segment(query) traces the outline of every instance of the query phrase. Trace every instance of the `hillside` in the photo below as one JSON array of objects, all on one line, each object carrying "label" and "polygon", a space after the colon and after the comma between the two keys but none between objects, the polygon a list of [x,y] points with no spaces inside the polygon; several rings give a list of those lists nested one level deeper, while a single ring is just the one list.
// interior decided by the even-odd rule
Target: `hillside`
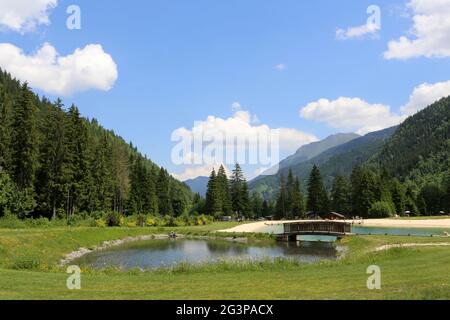
[{"label": "hillside", "polygon": [[380,149],[383,144],[395,131],[398,127],[394,127],[380,131],[368,134],[365,136],[354,139],[348,142],[329,149],[307,161],[302,162],[292,166],[287,166],[281,169],[277,175],[269,176],[255,180],[250,183],[250,189],[262,194],[265,198],[272,199],[276,196],[281,174],[286,176],[291,169],[294,174],[300,178],[303,189],[305,189],[307,180],[314,165],[318,166],[324,178],[326,185],[330,187],[333,177],[337,174],[349,176],[354,166],[365,162],[375,154]]},{"label": "hillside", "polygon": [[354,133],[341,133],[332,135],[320,141],[308,144],[298,149],[296,153],[288,157],[280,162],[279,165],[268,170],[263,174],[255,178],[252,182],[256,183],[255,182],[268,176],[276,175],[280,169],[289,168],[312,159],[327,150],[338,146],[346,143],[361,136]]},{"label": "hillside", "polygon": [[198,178],[188,180],[184,182],[187,186],[189,186],[193,193],[197,193],[201,195],[200,196],[204,197],[206,196],[208,181],[209,181],[209,177],[196,177]]},{"label": "hillside", "polygon": [[98,124],[97,119],[89,120],[81,116],[76,105],[66,109],[60,100],[53,103],[47,99],[38,97],[27,86],[11,78],[9,74],[0,70],[0,217],[9,213],[24,217],[58,217],[71,219],[80,216],[112,210],[127,214],[149,213],[164,215],[180,215],[188,211],[191,205],[192,194],[187,186],[171,177],[166,170],[159,167],[140,153],[132,144],[128,144],[112,131],[108,131]]},{"label": "hillside", "polygon": [[382,148],[368,163],[372,165],[386,170],[392,175],[403,180],[412,180],[417,184],[441,179],[443,175],[450,167],[450,97],[442,99],[408,119],[403,123],[395,134],[386,143]]}]

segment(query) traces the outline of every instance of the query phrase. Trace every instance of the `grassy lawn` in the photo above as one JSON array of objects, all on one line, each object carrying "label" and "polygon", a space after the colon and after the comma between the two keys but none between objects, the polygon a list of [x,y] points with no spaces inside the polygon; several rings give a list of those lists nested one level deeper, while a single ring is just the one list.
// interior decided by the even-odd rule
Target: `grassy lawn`
[{"label": "grassy lawn", "polygon": [[[56,265],[63,255],[82,247],[93,247],[104,241],[146,234],[158,234],[176,231],[182,233],[203,234],[233,226],[226,222],[207,226],[163,229],[150,228],[110,229],[76,228],[9,230],[0,230],[0,299],[219,299],[450,299],[450,247],[427,247],[404,249],[394,249],[384,252],[370,253],[373,249],[385,244],[450,242],[448,238],[430,238],[369,236],[345,238],[342,242],[350,248],[347,257],[337,262],[326,262],[310,265],[284,261],[252,263],[224,263],[194,267],[182,266],[173,269],[148,272],[87,271],[82,274],[82,291],[69,291],[66,287],[67,274]],[[374,291],[366,289],[367,267],[374,264],[380,266],[382,273],[382,290]]]}]

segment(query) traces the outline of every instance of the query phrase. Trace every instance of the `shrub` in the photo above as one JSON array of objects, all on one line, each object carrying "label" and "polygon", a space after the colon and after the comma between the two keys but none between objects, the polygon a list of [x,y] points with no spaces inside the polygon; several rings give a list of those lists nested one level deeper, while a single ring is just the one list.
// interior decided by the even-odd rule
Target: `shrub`
[{"label": "shrub", "polygon": [[104,228],[106,227],[106,223],[105,220],[101,219],[97,219],[96,221],[95,219],[95,226],[100,228]]},{"label": "shrub", "polygon": [[6,215],[0,219],[0,228],[11,229],[19,229],[24,228],[26,227],[26,223],[22,220],[20,220],[17,216],[10,214],[8,214]]},{"label": "shrub", "polygon": [[124,218],[122,217],[121,217],[120,213],[112,211],[106,214],[105,219],[106,226],[111,227],[117,227],[121,225],[121,218]]},{"label": "shrub", "polygon": [[24,257],[20,258],[17,258],[14,262],[12,266],[12,269],[19,270],[31,270],[38,269],[40,265],[41,264],[39,259],[30,257]]},{"label": "shrub", "polygon": [[166,215],[165,217],[164,215],[163,221],[163,225],[169,227],[175,227],[176,225],[176,221],[174,217],[172,216]]},{"label": "shrub", "polygon": [[393,216],[395,211],[390,203],[381,201],[382,202],[377,202],[373,204],[369,211],[369,214],[371,218],[387,218]]},{"label": "shrub", "polygon": [[201,215],[196,218],[196,220],[195,225],[200,226],[209,224],[213,222],[213,218],[205,215]]},{"label": "shrub", "polygon": [[136,217],[136,225],[140,227],[144,227],[146,223],[146,217],[144,215],[140,214]]},{"label": "shrub", "polygon": [[156,217],[149,216],[151,217],[147,217],[146,222],[145,221],[146,225],[146,226],[150,227],[154,227],[159,225],[158,220]]}]

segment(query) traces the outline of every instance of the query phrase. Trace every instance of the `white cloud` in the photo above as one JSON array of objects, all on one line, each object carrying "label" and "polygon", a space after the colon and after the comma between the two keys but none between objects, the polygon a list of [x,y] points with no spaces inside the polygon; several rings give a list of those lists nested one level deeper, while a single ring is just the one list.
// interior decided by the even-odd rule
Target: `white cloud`
[{"label": "white cloud", "polygon": [[5,43],[0,43],[0,67],[6,70],[20,80],[29,82],[31,86],[42,90],[48,93],[65,96],[69,96],[77,92],[81,92],[93,89],[107,91],[111,89],[118,77],[117,67],[111,56],[103,51],[102,45],[96,44],[92,44],[88,45],[82,49],[76,49],[72,54],[65,56],[60,56],[52,45],[48,43],[44,44],[38,51],[33,54],[27,55],[19,48],[11,44]]},{"label": "white cloud", "polygon": [[290,154],[302,146],[318,140],[314,135],[308,134],[295,129],[285,128],[272,129],[267,125],[253,123],[255,116],[248,111],[238,110],[230,117],[225,119],[209,115],[206,120],[196,122],[191,129],[179,128],[172,134],[172,141],[179,142],[172,151],[172,160],[174,164],[184,166],[185,170],[182,174],[176,175],[179,179],[185,180],[194,177],[209,174],[212,167],[222,163],[230,166],[237,162],[247,167],[269,167],[279,163],[280,155],[285,153]]},{"label": "white cloud", "polygon": [[[255,116],[248,111],[240,110],[235,112],[233,116],[226,119],[213,116],[208,116],[206,120],[202,121],[196,122],[194,127],[190,129],[180,128],[174,131],[173,137],[198,137],[200,138],[207,136],[211,137],[217,134],[226,137],[238,137],[244,140],[248,138],[258,136],[269,136],[275,130],[279,134],[280,150],[290,152],[295,151],[300,147],[305,144],[317,141],[317,137],[313,135],[305,133],[295,129],[287,128],[281,128],[271,129],[268,125],[262,124],[258,125],[254,124]],[[231,143],[235,145],[240,143],[240,141],[232,141]],[[188,155],[191,160],[193,156],[190,152]],[[220,163],[222,161],[216,161]]]},{"label": "white cloud", "polygon": [[403,121],[405,117],[391,112],[390,107],[382,104],[371,104],[359,98],[353,98],[341,97],[332,101],[326,99],[322,99],[308,104],[300,110],[300,116],[306,119],[325,123],[334,128],[342,130],[353,130],[360,134],[364,134],[397,125]]},{"label": "white cloud", "polygon": [[409,99],[408,103],[400,108],[402,112],[407,115],[412,115],[444,97],[450,96],[450,81],[446,82],[441,82],[433,84],[424,83],[415,88]]},{"label": "white cloud", "polygon": [[49,16],[49,12],[57,6],[57,0],[0,0],[0,26],[18,32],[23,33],[34,30],[39,25],[50,25]]},{"label": "white cloud", "polygon": [[423,56],[428,58],[437,57],[450,57],[450,0],[410,0],[407,6],[412,12],[413,17],[412,38],[406,36],[402,36],[397,40],[390,41],[388,45],[388,49],[384,54],[384,59],[406,59]]},{"label": "white cloud", "polygon": [[286,65],[282,63],[278,64],[274,67],[278,70],[281,71],[282,71],[286,69]]},{"label": "white cloud", "polygon": [[345,40],[355,38],[361,38],[367,35],[371,35],[374,36],[378,33],[379,29],[375,24],[365,24],[360,26],[354,27],[350,27],[345,30],[343,29],[338,29],[336,32],[336,38],[340,40]]}]

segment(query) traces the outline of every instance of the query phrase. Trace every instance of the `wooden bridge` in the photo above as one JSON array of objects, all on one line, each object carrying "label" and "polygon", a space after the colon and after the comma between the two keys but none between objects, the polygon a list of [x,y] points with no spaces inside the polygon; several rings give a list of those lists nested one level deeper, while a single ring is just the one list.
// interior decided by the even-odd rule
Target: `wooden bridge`
[{"label": "wooden bridge", "polygon": [[351,234],[352,228],[351,223],[340,221],[301,221],[303,222],[287,223],[284,224],[284,233],[278,236],[277,239],[278,241],[287,242],[293,242],[297,241],[297,236],[308,235],[329,236],[333,236],[338,238],[342,238],[347,235]]}]

